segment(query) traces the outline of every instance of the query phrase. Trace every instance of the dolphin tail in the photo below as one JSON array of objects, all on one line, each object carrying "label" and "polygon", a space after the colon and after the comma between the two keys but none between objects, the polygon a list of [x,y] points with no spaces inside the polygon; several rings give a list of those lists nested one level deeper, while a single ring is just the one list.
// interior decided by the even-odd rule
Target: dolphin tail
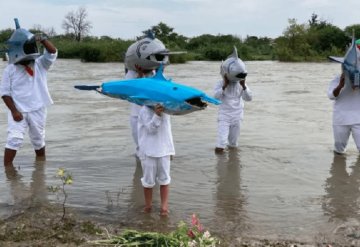
[{"label": "dolphin tail", "polygon": [[88,91],[92,90],[99,91],[97,90],[101,87],[98,85],[93,86],[83,85],[75,85],[74,88],[81,90],[88,90]]}]

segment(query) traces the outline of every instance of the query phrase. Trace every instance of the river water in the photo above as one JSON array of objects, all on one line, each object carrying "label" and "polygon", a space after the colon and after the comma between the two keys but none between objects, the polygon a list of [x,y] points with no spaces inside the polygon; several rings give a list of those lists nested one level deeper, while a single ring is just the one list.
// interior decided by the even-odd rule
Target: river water
[{"label": "river water", "polygon": [[[140,181],[141,169],[133,155],[134,147],[129,128],[129,104],[125,101],[114,99],[89,91],[77,91],[73,86],[77,84],[95,84],[124,77],[124,66],[120,63],[82,63],[76,60],[65,60],[59,59],[48,76],[50,90],[55,104],[48,109],[47,134],[47,161],[43,164],[34,164],[34,153],[27,137],[15,160],[18,176],[13,178],[0,169],[0,217],[5,218],[23,207],[28,198],[54,203],[60,202],[53,194],[47,191],[47,186],[59,184],[59,180],[55,176],[58,168],[63,167],[73,175],[73,185],[67,187],[68,197],[67,205],[96,220],[154,230],[162,230],[174,227],[180,220],[188,221],[193,213],[197,213],[204,227],[235,242],[238,237],[247,237],[304,241],[351,241],[359,238],[360,162],[355,145],[351,138],[346,156],[342,157],[334,156],[331,123],[332,104],[326,94],[328,83],[341,68],[337,63],[282,63],[274,61],[246,62],[249,73],[247,82],[254,94],[252,102],[246,102],[244,122],[240,138],[240,148],[221,155],[215,155],[213,151],[216,138],[216,126],[217,106],[210,105],[208,109],[181,116],[172,116],[172,125],[176,154],[171,165],[170,215],[167,220],[159,219],[159,189],[154,190],[154,213],[147,215],[142,214],[143,196]],[[219,70],[220,62],[189,62],[185,64],[174,64],[166,68],[166,75],[177,82],[196,87],[211,95],[215,83],[220,79]],[[4,146],[6,137],[6,110],[3,104],[0,108],[0,144]],[[0,61],[0,71],[7,64]]]}]

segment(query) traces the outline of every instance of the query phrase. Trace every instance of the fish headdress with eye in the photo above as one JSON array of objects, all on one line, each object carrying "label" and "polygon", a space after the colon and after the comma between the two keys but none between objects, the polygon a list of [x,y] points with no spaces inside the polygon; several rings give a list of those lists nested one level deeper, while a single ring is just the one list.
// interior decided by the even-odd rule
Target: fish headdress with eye
[{"label": "fish headdress with eye", "polygon": [[39,50],[36,43],[35,35],[27,30],[20,27],[19,23],[17,18],[14,19],[16,28],[10,38],[6,43],[8,47],[7,51],[9,59],[9,64],[14,64],[20,62],[20,61],[31,60],[35,59],[40,56]]},{"label": "fish headdress with eye", "polygon": [[246,67],[244,63],[238,56],[237,50],[235,46],[234,46],[232,54],[224,61],[222,62],[220,70],[220,73],[224,79],[225,74],[227,78],[230,82],[236,82],[242,79],[245,79],[247,72]]},{"label": "fish headdress with eye", "polygon": [[129,46],[129,47],[125,55],[125,64],[126,68],[132,70],[136,70],[135,65],[137,65],[146,70],[150,70],[157,69],[161,65],[167,65],[169,62],[169,52],[164,45],[159,39],[155,38],[154,34],[149,30],[145,38],[141,39]]},{"label": "fish headdress with eye", "polygon": [[330,56],[329,57],[330,60],[336,62],[341,63],[343,74],[344,72],[345,78],[345,83],[351,84],[353,88],[354,87],[360,87],[360,51],[356,44],[355,40],[355,36],[353,35],[351,44],[350,45],[344,57],[340,57]]}]

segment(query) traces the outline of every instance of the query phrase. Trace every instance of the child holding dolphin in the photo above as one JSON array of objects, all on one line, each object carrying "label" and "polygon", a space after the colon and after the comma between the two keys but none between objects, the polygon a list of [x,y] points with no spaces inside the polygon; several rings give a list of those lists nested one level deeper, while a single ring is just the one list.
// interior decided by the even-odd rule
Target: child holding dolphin
[{"label": "child holding dolphin", "polygon": [[219,107],[218,118],[218,129],[217,142],[215,150],[216,153],[222,153],[227,146],[232,147],[238,147],[238,139],[240,134],[241,122],[243,118],[244,110],[244,101],[252,101],[252,93],[250,89],[246,84],[245,81],[247,74],[246,68],[242,60],[238,58],[236,47],[235,46],[233,52],[221,65],[221,74],[223,79],[216,84],[214,91],[214,97],[222,101],[222,103]]},{"label": "child holding dolphin", "polygon": [[152,200],[153,188],[157,181],[160,186],[160,195],[161,203],[160,216],[168,216],[168,207],[169,185],[171,180],[170,173],[170,168],[171,156],[175,154],[170,120],[170,116],[164,112],[164,107],[158,103],[155,107],[150,107],[145,105],[141,107],[138,118],[138,132],[139,152],[143,173],[141,180],[144,190],[145,207],[144,212],[148,213],[152,211]]},{"label": "child holding dolphin", "polygon": [[[125,60],[126,72],[125,79],[129,79],[145,77],[150,77],[154,75],[154,71],[161,65],[166,65],[169,61],[169,52],[161,41],[155,37],[152,31],[148,30],[145,37],[141,39],[130,45],[127,51],[125,56]],[[136,146],[136,152],[135,154],[138,158],[139,146],[138,141],[137,124],[140,107],[132,102],[130,112],[130,123],[132,134],[133,139]]]}]

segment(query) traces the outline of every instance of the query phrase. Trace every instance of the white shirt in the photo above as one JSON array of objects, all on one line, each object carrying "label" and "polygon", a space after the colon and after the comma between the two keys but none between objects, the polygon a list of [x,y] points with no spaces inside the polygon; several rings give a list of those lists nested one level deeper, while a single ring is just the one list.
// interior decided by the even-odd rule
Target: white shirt
[{"label": "white shirt", "polygon": [[222,89],[224,81],[219,81],[216,85],[214,89],[214,97],[222,101],[222,105],[220,103],[218,116],[220,120],[236,121],[243,119],[244,101],[252,101],[252,93],[249,87],[245,84],[247,90],[243,90],[243,89],[239,82],[229,82],[228,86],[224,90]]},{"label": "white shirt", "polygon": [[34,75],[32,76],[27,73],[24,66],[19,64],[8,64],[4,70],[0,88],[0,96],[11,96],[17,109],[21,112],[30,112],[35,111],[52,104],[53,102],[49,93],[47,83],[47,72],[56,59],[57,57],[57,52],[54,54],[49,53],[45,50],[44,54],[35,60],[34,64],[29,65],[34,70]]},{"label": "white shirt", "polygon": [[171,128],[170,117],[169,115],[164,113],[160,116],[156,115],[154,111],[150,107],[146,106],[142,106],[138,118],[138,139],[139,145],[140,155],[146,155],[152,157],[161,157],[169,155],[175,155],[175,152]]},{"label": "white shirt", "polygon": [[345,83],[345,86],[341,90],[338,96],[336,98],[333,94],[333,90],[338,86],[340,79],[340,75],[337,75],[330,83],[328,89],[328,97],[332,100],[334,100],[333,109],[333,125],[347,125],[360,124],[360,89],[353,90],[350,83]]},{"label": "white shirt", "polygon": [[[131,103],[130,112],[130,116],[133,117],[138,117],[139,112],[141,108],[141,106],[134,103]],[[138,74],[137,72],[132,70],[128,70],[125,76],[125,79],[133,79],[138,78]],[[150,73],[145,75],[146,77],[150,77],[154,75],[153,73]]]}]

